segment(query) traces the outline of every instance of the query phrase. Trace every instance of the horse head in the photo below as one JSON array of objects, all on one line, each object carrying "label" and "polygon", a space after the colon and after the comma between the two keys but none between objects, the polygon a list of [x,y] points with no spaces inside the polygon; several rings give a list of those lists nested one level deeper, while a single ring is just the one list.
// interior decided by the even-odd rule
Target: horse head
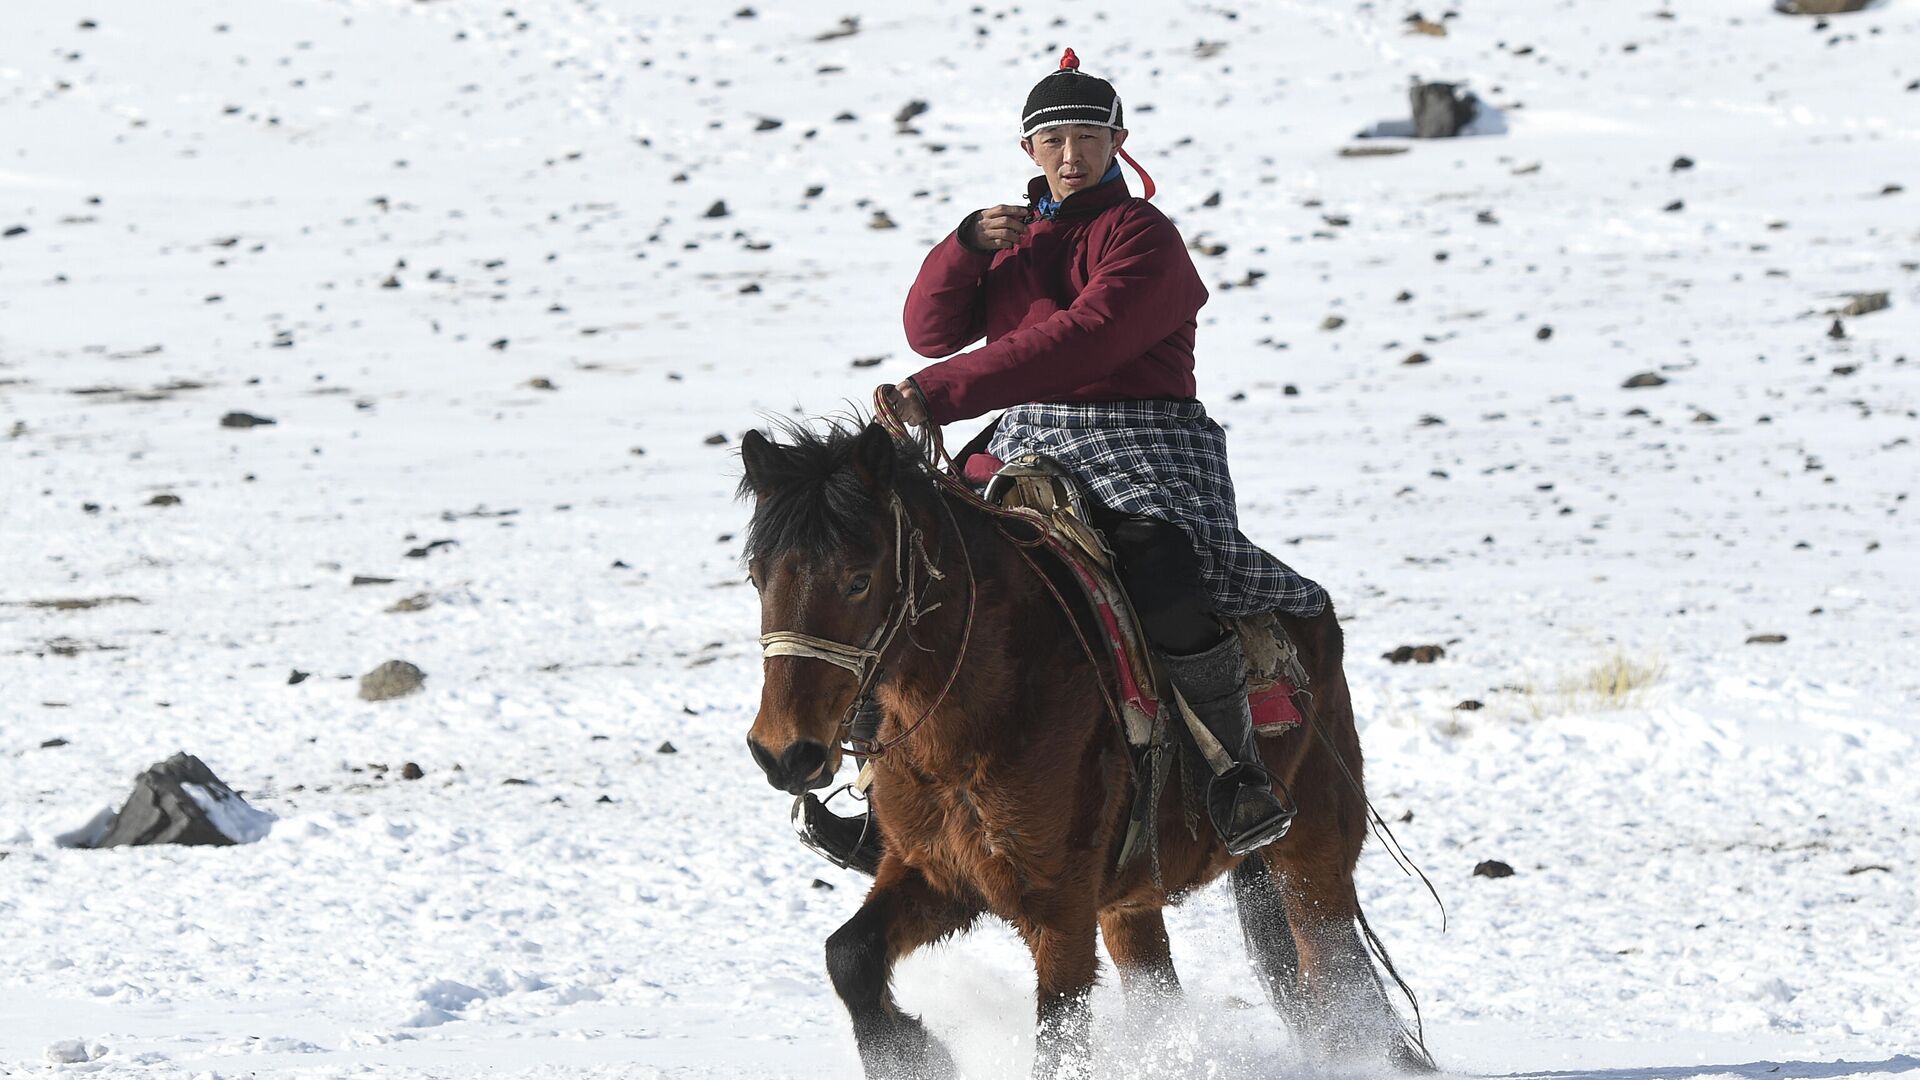
[{"label": "horse head", "polygon": [[773,787],[795,794],[828,785],[841,764],[846,727],[860,699],[872,692],[887,645],[917,603],[904,530],[913,528],[895,485],[914,466],[880,424],[863,427],[789,428],[785,445],[751,430],[743,441],[741,494],[755,500],[744,552],[750,579],[760,596],[764,676],[760,706],[746,742]]}]

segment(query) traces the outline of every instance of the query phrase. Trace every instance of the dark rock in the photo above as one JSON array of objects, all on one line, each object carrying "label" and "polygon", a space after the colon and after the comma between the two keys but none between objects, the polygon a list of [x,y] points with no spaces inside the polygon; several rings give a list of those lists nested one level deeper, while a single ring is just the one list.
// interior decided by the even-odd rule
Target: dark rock
[{"label": "dark rock", "polygon": [[707,436],[703,441],[705,445],[712,446],[722,446],[728,443],[728,436],[723,433],[717,433]]},{"label": "dark rock", "polygon": [[1203,200],[1201,205],[1205,207],[1216,207],[1220,205],[1222,200],[1222,192],[1216,190]]},{"label": "dark rock", "polygon": [[120,810],[60,838],[63,847],[99,848],[166,843],[225,846],[255,841],[267,835],[273,816],[255,809],[210,771],[200,759],[182,752],[148,768],[135,779],[135,788]]},{"label": "dark rock", "polygon": [[1751,634],[1746,640],[1746,644],[1781,644],[1787,641],[1786,635],[1774,633]]},{"label": "dark rock", "polygon": [[730,212],[724,200],[716,200],[705,212],[703,216],[707,218],[723,218],[729,216]]},{"label": "dark rock", "polygon": [[929,111],[930,107],[926,101],[916,99],[908,102],[898,110],[894,117],[894,121],[899,124],[904,124]]},{"label": "dark rock", "polygon": [[557,386],[548,377],[536,377],[529,380],[525,385],[529,388],[538,390],[551,391],[557,390]]},{"label": "dark rock", "polygon": [[1329,315],[1325,317],[1320,325],[1320,329],[1324,331],[1329,331],[1336,330],[1345,325],[1346,321],[1344,317],[1336,315]]},{"label": "dark rock", "polygon": [[669,741],[663,741],[657,749],[656,753],[663,754],[674,754],[678,753],[677,748]]},{"label": "dark rock", "polygon": [[1338,153],[1341,157],[1351,158],[1391,156],[1406,153],[1409,148],[1402,146],[1359,146],[1341,148]]},{"label": "dark rock", "polygon": [[29,231],[27,227],[23,225],[15,225],[7,228],[2,232],[0,232],[0,237],[10,238],[25,234]]},{"label": "dark rock", "polygon": [[401,660],[389,660],[362,676],[360,680],[359,698],[368,701],[382,701],[400,697],[416,692],[422,688],[426,674],[411,663]]},{"label": "dark rock", "polygon": [[1630,377],[1622,384],[1623,388],[1645,388],[1665,385],[1668,381],[1662,376],[1653,372],[1643,372]]},{"label": "dark rock", "polygon": [[836,887],[834,885],[821,879],[816,878],[811,881],[811,888],[817,889],[831,891]]},{"label": "dark rock", "polygon": [[1856,12],[1860,11],[1868,7],[1872,0],[1774,0],[1774,9],[1780,13],[1794,15],[1823,16]]},{"label": "dark rock", "polygon": [[291,670],[287,681],[287,685],[297,685],[307,680],[310,676],[309,672],[301,671],[297,669]]},{"label": "dark rock", "polygon": [[496,351],[505,351],[509,344],[509,338],[502,338],[496,339],[489,343],[489,347]]},{"label": "dark rock", "polygon": [[418,780],[423,778],[424,772],[417,763],[410,761],[403,764],[400,773],[401,778],[405,780]]},{"label": "dark rock", "polygon": [[55,737],[44,740],[40,745],[40,749],[48,749],[61,747],[69,745],[69,740],[62,737]]},{"label": "dark rock", "polygon": [[145,505],[162,507],[180,505],[182,501],[179,496],[169,493],[159,493],[151,497]]},{"label": "dark rock", "polygon": [[1387,653],[1382,654],[1382,658],[1394,664],[1403,664],[1409,662],[1424,664],[1431,663],[1445,655],[1445,647],[1438,645],[1411,646],[1403,645]]},{"label": "dark rock", "polygon": [[1477,711],[1483,708],[1484,704],[1481,701],[1473,699],[1467,699],[1458,703],[1454,708],[1458,711]]},{"label": "dark rock", "polygon": [[437,539],[425,545],[410,549],[406,552],[404,557],[411,558],[424,558],[434,551],[444,547],[457,546],[458,541],[450,539]]},{"label": "dark rock", "polygon": [[1491,878],[1504,878],[1513,876],[1515,872],[1511,866],[1499,860],[1486,860],[1477,864],[1473,871],[1473,876]]},{"label": "dark rock", "polygon": [[396,601],[384,610],[389,613],[409,613],[425,610],[432,605],[432,596],[427,593],[417,593]]},{"label": "dark rock", "polygon": [[883,210],[875,210],[868,223],[868,228],[876,230],[888,230],[897,228],[897,224],[893,221],[887,212]]},{"label": "dark rock", "polygon": [[350,582],[350,586],[382,585],[392,583],[397,579],[366,575],[354,575]]},{"label": "dark rock", "polygon": [[859,32],[859,18],[850,16],[842,18],[836,27],[815,36],[814,41],[823,42],[851,36]]},{"label": "dark rock", "polygon": [[1672,213],[1681,212],[1685,207],[1684,200],[1674,200],[1663,207],[1663,212]]},{"label": "dark rock", "polygon": [[1454,137],[1476,117],[1479,107],[1478,99],[1455,84],[1415,82],[1409,91],[1415,138],[1439,138]]},{"label": "dark rock", "polygon": [[754,130],[757,132],[764,132],[780,129],[783,125],[783,121],[769,117],[763,117],[757,123]]},{"label": "dark rock", "polygon": [[241,411],[234,411],[226,414],[221,418],[220,423],[221,427],[243,429],[258,426],[271,426],[278,423],[275,419],[259,416]]},{"label": "dark rock", "polygon": [[888,358],[885,354],[877,356],[857,358],[851,361],[851,366],[855,368],[868,368],[876,366]]},{"label": "dark rock", "polygon": [[1836,318],[1832,323],[1828,330],[1826,335],[1831,339],[1838,340],[1844,340],[1847,336],[1843,322]]},{"label": "dark rock", "polygon": [[1680,156],[1675,158],[1671,165],[1671,171],[1683,171],[1692,169],[1695,165],[1694,160],[1689,157],[1684,156]]},{"label": "dark rock", "polygon": [[1550,325],[1543,325],[1537,329],[1535,336],[1538,341],[1546,341],[1552,338],[1554,331]]},{"label": "dark rock", "polygon": [[1430,358],[1424,352],[1414,352],[1403,359],[1402,364],[1408,366],[1422,365],[1430,363]]}]

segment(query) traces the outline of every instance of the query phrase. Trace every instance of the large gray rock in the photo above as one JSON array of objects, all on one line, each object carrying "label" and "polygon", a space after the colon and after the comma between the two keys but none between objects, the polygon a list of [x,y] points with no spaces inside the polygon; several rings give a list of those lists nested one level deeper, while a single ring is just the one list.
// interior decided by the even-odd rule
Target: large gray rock
[{"label": "large gray rock", "polygon": [[402,660],[389,660],[361,677],[359,695],[365,701],[382,701],[411,694],[422,688],[426,675],[417,666]]},{"label": "large gray rock", "polygon": [[1447,138],[1456,136],[1476,118],[1479,106],[1478,98],[1452,83],[1416,83],[1409,90],[1415,138]]},{"label": "large gray rock", "polygon": [[136,777],[134,789],[119,812],[100,815],[87,826],[59,838],[63,846],[89,848],[160,844],[227,845],[249,843],[268,835],[274,815],[255,809],[216,776],[200,759],[183,751],[149,768]]}]

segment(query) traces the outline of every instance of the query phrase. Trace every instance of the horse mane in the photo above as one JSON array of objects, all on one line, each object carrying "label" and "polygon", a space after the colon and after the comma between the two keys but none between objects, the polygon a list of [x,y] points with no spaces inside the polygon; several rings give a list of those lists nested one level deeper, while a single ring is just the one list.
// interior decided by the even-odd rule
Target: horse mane
[{"label": "horse mane", "polygon": [[[778,417],[774,422],[774,454],[763,456],[754,474],[742,476],[737,496],[759,498],[746,532],[743,559],[749,563],[794,550],[811,560],[855,552],[870,553],[876,548],[873,526],[886,512],[885,504],[859,475],[855,455],[872,423],[857,413],[844,418],[830,418],[817,425]],[[888,439],[893,457],[893,486],[905,499],[932,488],[924,445],[917,438],[904,445]]]}]

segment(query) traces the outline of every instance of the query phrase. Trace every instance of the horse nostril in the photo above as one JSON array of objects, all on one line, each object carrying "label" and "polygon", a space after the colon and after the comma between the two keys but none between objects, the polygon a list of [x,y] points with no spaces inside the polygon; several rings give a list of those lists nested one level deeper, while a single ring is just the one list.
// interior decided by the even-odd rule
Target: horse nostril
[{"label": "horse nostril", "polygon": [[796,795],[815,785],[811,782],[827,761],[827,749],[823,744],[812,740],[799,740],[789,746],[782,756],[779,765],[786,781],[784,785],[777,783]]},{"label": "horse nostril", "polygon": [[763,770],[772,786],[783,789],[786,787],[784,772],[780,761],[752,737],[748,737],[747,742],[753,759]]}]

